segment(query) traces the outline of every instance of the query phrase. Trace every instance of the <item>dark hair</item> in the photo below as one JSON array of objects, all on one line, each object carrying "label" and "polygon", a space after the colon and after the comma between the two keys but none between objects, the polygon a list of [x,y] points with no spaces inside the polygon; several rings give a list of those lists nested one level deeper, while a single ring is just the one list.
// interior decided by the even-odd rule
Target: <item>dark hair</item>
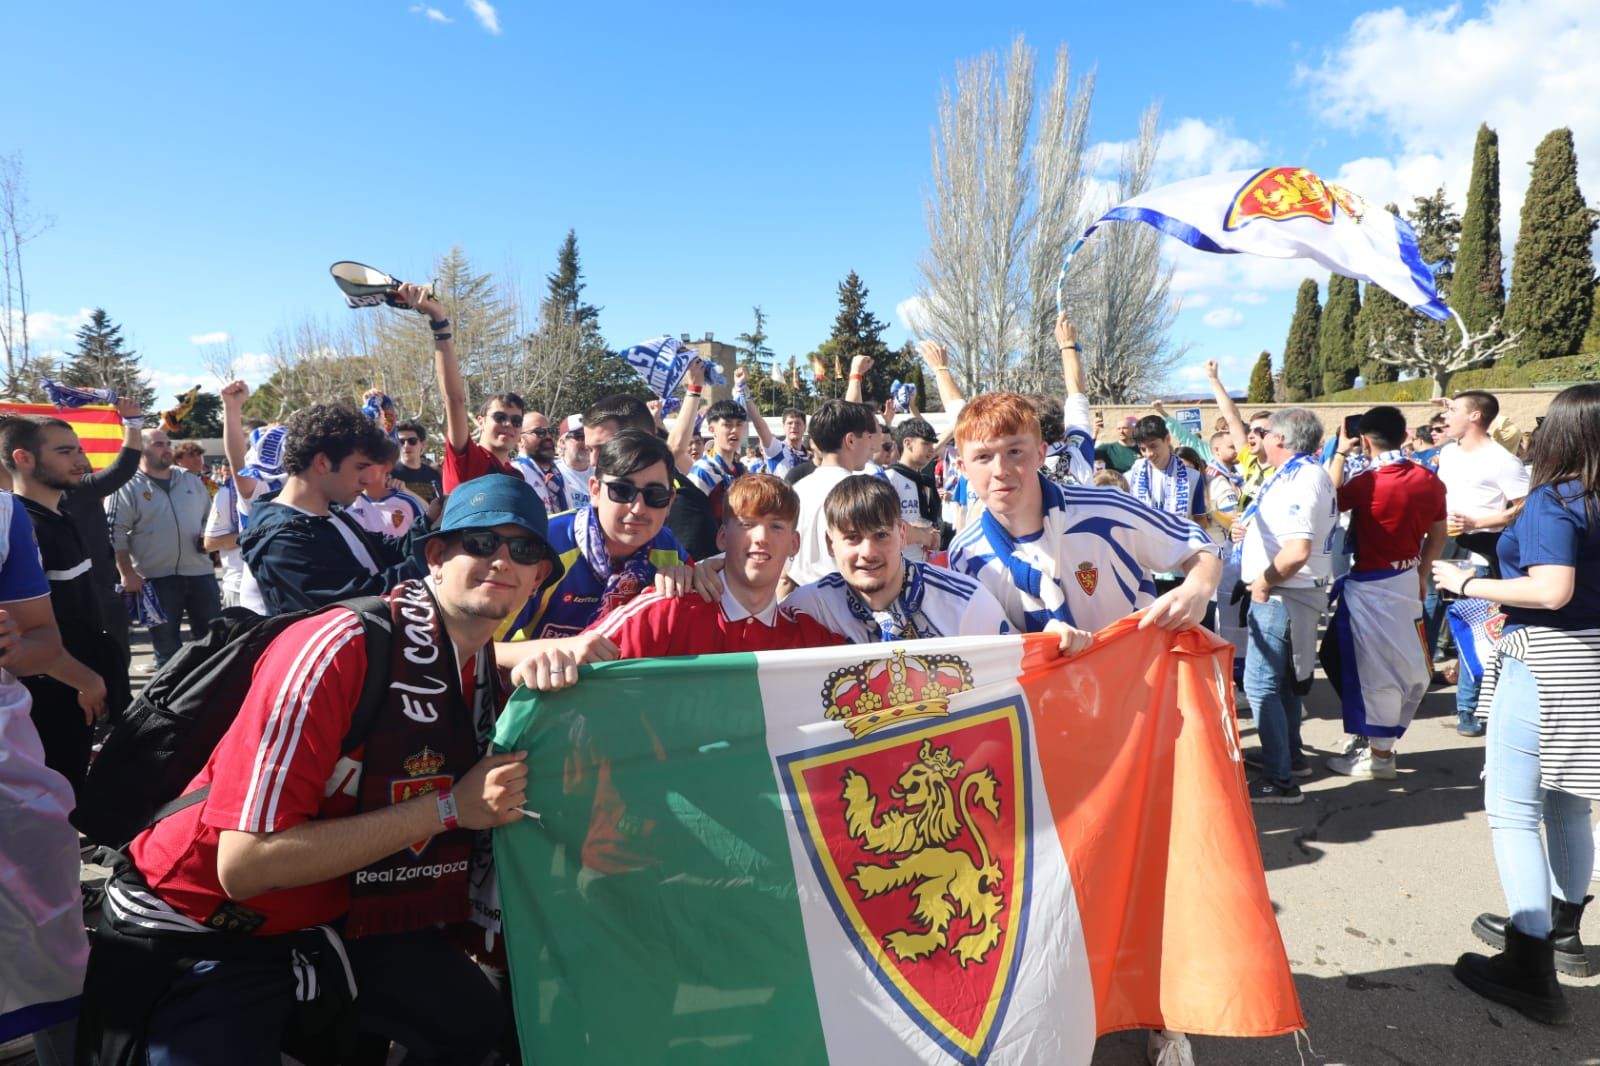
[{"label": "dark hair", "polygon": [[1046,394],[1026,394],[1026,399],[1032,404],[1039,419],[1042,440],[1047,444],[1059,443],[1065,436],[1065,430],[1063,406],[1059,398]]},{"label": "dark hair", "polygon": [[17,450],[24,450],[38,460],[42,449],[43,433],[44,428],[63,428],[71,430],[72,426],[64,420],[51,416],[31,416],[7,415],[0,418],[0,448],[4,451],[0,458],[6,468],[13,471],[17,469],[13,453]]},{"label": "dark hair", "polygon": [[615,423],[615,431],[637,430],[653,434],[657,429],[654,418],[643,400],[629,394],[614,394],[603,398],[592,405],[584,412],[583,423],[585,427],[600,426],[608,422]]},{"label": "dark hair", "polygon": [[862,435],[877,431],[876,417],[868,405],[837,399],[831,399],[822,404],[810,419],[809,434],[813,444],[820,453],[837,454],[843,446],[846,436],[852,433]]},{"label": "dark hair", "polygon": [[1197,472],[1203,473],[1206,466],[1205,462],[1194,448],[1185,446],[1176,450],[1179,458]]},{"label": "dark hair", "polygon": [[1170,433],[1164,419],[1159,415],[1148,415],[1141,418],[1133,429],[1132,438],[1135,445],[1170,438]]},{"label": "dark hair", "polygon": [[1421,440],[1431,446],[1434,442],[1433,432],[1431,426],[1425,424],[1415,427],[1413,433],[1416,438]]},{"label": "dark hair", "polygon": [[1369,437],[1386,452],[1398,448],[1405,442],[1407,434],[1406,422],[1403,414],[1396,406],[1382,405],[1369,410],[1362,415],[1359,425],[1359,434]]},{"label": "dark hair", "polygon": [[204,458],[204,447],[198,441],[186,440],[178,443],[173,449],[174,458],[186,455],[195,454]]},{"label": "dark hair", "polygon": [[732,400],[719,400],[711,405],[704,417],[704,424],[708,426],[718,421],[728,421],[749,422],[748,413],[742,405]]},{"label": "dark hair", "polygon": [[823,517],[828,528],[846,534],[859,534],[894,528],[902,519],[898,494],[887,480],[870,475],[859,474],[846,477],[827,494],[823,506]]},{"label": "dark hair", "polygon": [[398,461],[400,453],[400,447],[397,441],[384,435],[379,453],[368,454],[374,462],[382,464],[391,464]]},{"label": "dark hair", "polygon": [[1492,394],[1483,390],[1466,390],[1456,394],[1455,399],[1467,401],[1472,409],[1480,415],[1481,426],[1486,432],[1490,425],[1498,415],[1500,407],[1497,398]]},{"label": "dark hair", "polygon": [[270,423],[267,420],[259,418],[250,418],[243,421],[243,426],[247,433],[258,429],[267,427]]},{"label": "dark hair", "polygon": [[318,454],[325,455],[335,470],[349,456],[358,452],[374,460],[381,454],[386,440],[382,430],[351,404],[313,404],[294,412],[285,423],[286,433],[283,454],[283,468],[288,475],[297,475],[306,472]]},{"label": "dark hair", "polygon": [[665,466],[670,484],[675,465],[672,453],[664,441],[650,433],[635,429],[625,429],[610,438],[597,452],[594,464],[595,476],[626,477],[660,463]]},{"label": "dark hair", "polygon": [[1584,497],[1591,538],[1600,519],[1600,384],[1587,383],[1568,387],[1555,397],[1533,436],[1529,454],[1530,490],[1547,484],[1557,485],[1570,481],[1578,482]]},{"label": "dark hair", "polygon": [[488,415],[490,406],[498,402],[502,407],[515,409],[520,412],[526,413],[526,406],[523,400],[519,395],[512,392],[502,392],[490,396],[486,398],[480,411],[480,415]]},{"label": "dark hair", "polygon": [[1247,422],[1253,423],[1259,420],[1270,420],[1272,413],[1270,410],[1263,410],[1251,415]]},{"label": "dark hair", "polygon": [[805,412],[796,407],[790,407],[785,409],[781,416],[782,419],[787,419],[791,417],[800,417],[803,421],[807,418]]},{"label": "dark hair", "polygon": [[903,448],[905,440],[915,438],[933,442],[937,441],[938,433],[931,424],[924,418],[918,416],[905,419],[894,428],[894,439],[897,446]]},{"label": "dark hair", "polygon": [[411,419],[398,422],[395,428],[396,433],[408,432],[412,432],[416,434],[420,442],[426,442],[427,438],[427,432],[423,426],[419,421]]}]

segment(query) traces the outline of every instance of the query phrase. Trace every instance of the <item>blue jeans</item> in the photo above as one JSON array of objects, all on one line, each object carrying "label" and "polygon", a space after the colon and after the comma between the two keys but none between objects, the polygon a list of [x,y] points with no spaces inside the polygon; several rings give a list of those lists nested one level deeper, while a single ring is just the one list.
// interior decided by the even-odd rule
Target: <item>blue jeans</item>
[{"label": "blue jeans", "polygon": [[1266,603],[1251,602],[1247,620],[1247,641],[1243,685],[1255,719],[1262,750],[1265,779],[1284,785],[1291,783],[1291,759],[1302,749],[1301,734],[1302,708],[1301,698],[1295,687],[1295,671],[1291,651],[1289,611],[1280,598],[1273,597]]},{"label": "blue jeans", "polygon": [[187,612],[189,618],[191,639],[198,640],[204,636],[211,621],[221,615],[220,592],[214,574],[192,575],[171,575],[150,580],[167,621],[149,628],[157,668],[164,665],[181,647],[180,629],[183,615]]},{"label": "blue jeans", "polygon": [[[1550,903],[1552,896],[1571,902],[1583,900],[1593,868],[1595,842],[1590,825],[1590,802],[1584,798],[1540,787],[1539,733],[1539,696],[1534,677],[1522,662],[1503,656],[1488,725],[1486,757],[1485,800],[1494,853],[1511,920],[1521,932],[1533,938],[1546,938],[1552,930]],[[1540,820],[1544,823],[1548,852],[1540,839]]]}]

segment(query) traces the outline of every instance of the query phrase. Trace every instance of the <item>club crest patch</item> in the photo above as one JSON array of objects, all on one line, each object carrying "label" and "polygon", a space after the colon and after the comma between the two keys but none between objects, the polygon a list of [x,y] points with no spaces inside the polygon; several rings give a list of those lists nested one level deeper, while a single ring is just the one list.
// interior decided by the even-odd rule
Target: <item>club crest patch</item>
[{"label": "club crest patch", "polygon": [[[445,762],[443,755],[425,746],[422,750],[406,759],[402,765],[406,777],[391,779],[389,786],[390,804],[397,804],[420,795],[448,788],[453,784],[453,775],[441,772]],[[435,839],[431,837],[408,846],[413,857],[420,857]]]},{"label": "club crest patch", "polygon": [[1073,573],[1079,585],[1087,595],[1092,596],[1098,587],[1098,568],[1085,560],[1079,564]]},{"label": "club crest patch", "polygon": [[1252,176],[1235,195],[1224,220],[1225,231],[1236,231],[1257,220],[1279,222],[1305,217],[1330,226],[1341,211],[1359,225],[1368,210],[1365,200],[1343,187],[1326,182],[1307,169],[1296,167],[1264,168]]}]

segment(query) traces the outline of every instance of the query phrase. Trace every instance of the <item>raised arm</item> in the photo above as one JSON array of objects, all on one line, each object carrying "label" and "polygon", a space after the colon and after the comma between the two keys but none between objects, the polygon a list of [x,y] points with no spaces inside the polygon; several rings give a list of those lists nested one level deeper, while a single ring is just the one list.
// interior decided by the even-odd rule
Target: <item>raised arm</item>
[{"label": "raised arm", "polygon": [[223,445],[224,455],[233,473],[234,484],[241,498],[248,500],[253,495],[256,479],[239,473],[245,467],[248,448],[242,421],[242,408],[249,395],[249,387],[243,380],[235,380],[223,386],[221,393],[223,408]]},{"label": "raised arm", "polygon": [[[772,443],[773,435],[758,406],[751,397],[747,388],[744,400],[744,405],[750,425],[756,432],[764,454]],[[746,367],[736,367],[735,374],[736,387],[745,383],[747,379]]]},{"label": "raised arm", "polygon": [[1243,457],[1249,448],[1249,439],[1246,425],[1235,403],[1220,381],[1218,363],[1214,360],[1208,360],[1204,366],[1217,404],[1227,423],[1230,437],[1239,454]]},{"label": "raised arm", "polygon": [[689,447],[702,398],[705,370],[701,359],[695,358],[690,362],[685,375],[687,387],[685,396],[668,436],[667,443],[673,454],[675,467],[680,474],[686,475],[693,465],[689,455]]},{"label": "raised arm", "polygon": [[399,297],[429,319],[430,324],[443,323],[442,327],[434,329],[434,369],[444,411],[446,445],[455,452],[462,453],[472,438],[472,422],[468,408],[467,392],[462,376],[444,306],[421,286],[413,283],[401,283]]},{"label": "raised arm", "polygon": [[1082,368],[1081,351],[1075,327],[1064,313],[1058,316],[1054,334],[1060,350],[1066,397],[1072,397],[1087,394],[1086,377]]},{"label": "raised arm", "polygon": [[923,340],[918,343],[918,350],[922,357],[934,374],[942,405],[947,413],[954,415],[964,403],[964,398],[949,369],[948,354],[943,345],[931,340]]},{"label": "raised arm", "polygon": [[865,373],[869,371],[875,363],[872,357],[863,355],[858,355],[852,358],[845,397],[847,401],[859,403],[863,401],[863,380]]}]

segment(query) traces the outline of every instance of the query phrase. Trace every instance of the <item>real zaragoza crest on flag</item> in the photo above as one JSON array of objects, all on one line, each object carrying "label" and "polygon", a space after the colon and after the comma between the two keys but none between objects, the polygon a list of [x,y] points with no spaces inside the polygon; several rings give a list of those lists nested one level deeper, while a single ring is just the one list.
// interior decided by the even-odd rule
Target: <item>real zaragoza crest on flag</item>
[{"label": "real zaragoza crest on flag", "polygon": [[1231,702],[1231,650],[1203,632],[1140,631],[1132,620],[1109,628],[1083,657],[1057,660],[1051,637],[986,638],[601,664],[560,694],[517,693],[499,722],[497,747],[529,752],[528,806],[542,816],[495,831],[495,848],[517,1019],[529,1063],[1089,1063],[1097,1034],[1137,1026],[1237,1036],[1285,1034],[1303,1024],[1266,888],[1238,752]]}]

